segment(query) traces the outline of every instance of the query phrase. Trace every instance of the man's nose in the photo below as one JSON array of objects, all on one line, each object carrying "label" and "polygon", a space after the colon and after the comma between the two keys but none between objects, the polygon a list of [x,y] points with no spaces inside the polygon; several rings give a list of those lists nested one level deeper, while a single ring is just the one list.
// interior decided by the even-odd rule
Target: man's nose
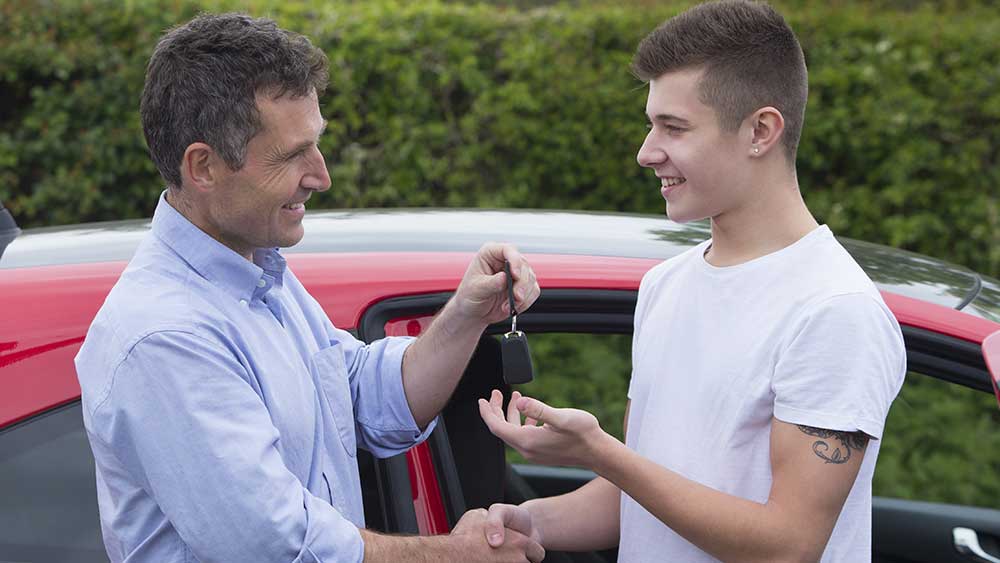
[{"label": "man's nose", "polygon": [[310,170],[303,179],[301,183],[303,188],[321,192],[328,190],[331,186],[331,179],[324,158],[318,147],[313,148],[314,152],[310,161]]}]

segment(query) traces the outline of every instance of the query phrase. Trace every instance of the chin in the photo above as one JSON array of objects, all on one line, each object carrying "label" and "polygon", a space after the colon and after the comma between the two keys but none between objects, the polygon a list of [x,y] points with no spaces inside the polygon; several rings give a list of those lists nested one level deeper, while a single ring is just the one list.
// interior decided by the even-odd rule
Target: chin
[{"label": "chin", "polygon": [[273,247],[285,248],[293,246],[299,243],[302,239],[305,233],[300,229],[299,232],[289,233],[277,240]]},{"label": "chin", "polygon": [[683,210],[677,209],[673,209],[668,205],[666,210],[666,214],[669,219],[677,223],[684,223],[692,221],[699,219],[699,217],[693,216],[690,214],[684,213]]}]

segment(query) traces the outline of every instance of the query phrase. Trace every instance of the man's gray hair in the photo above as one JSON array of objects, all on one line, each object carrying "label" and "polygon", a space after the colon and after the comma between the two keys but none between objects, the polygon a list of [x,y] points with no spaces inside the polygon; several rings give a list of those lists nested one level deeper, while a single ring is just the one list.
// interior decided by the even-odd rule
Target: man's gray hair
[{"label": "man's gray hair", "polygon": [[167,184],[175,188],[181,188],[181,164],[186,148],[194,142],[203,142],[212,147],[233,171],[244,167],[247,144],[263,128],[255,98],[259,94],[276,98],[287,95],[295,98],[324,92],[328,79],[328,63],[325,54],[302,35],[280,29],[273,21],[240,14],[204,14],[167,32],[158,43],[149,61],[140,106],[142,126],[152,159]]}]

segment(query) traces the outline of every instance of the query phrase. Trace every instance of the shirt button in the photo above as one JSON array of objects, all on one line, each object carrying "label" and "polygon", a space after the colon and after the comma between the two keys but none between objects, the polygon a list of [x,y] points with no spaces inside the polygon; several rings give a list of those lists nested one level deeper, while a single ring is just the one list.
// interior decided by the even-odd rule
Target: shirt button
[{"label": "shirt button", "polygon": [[248,305],[248,301],[244,299],[241,299],[240,302],[241,305],[246,306]]},{"label": "shirt button", "polygon": [[266,281],[263,279],[259,279],[257,283],[258,288],[262,288],[266,286]]}]

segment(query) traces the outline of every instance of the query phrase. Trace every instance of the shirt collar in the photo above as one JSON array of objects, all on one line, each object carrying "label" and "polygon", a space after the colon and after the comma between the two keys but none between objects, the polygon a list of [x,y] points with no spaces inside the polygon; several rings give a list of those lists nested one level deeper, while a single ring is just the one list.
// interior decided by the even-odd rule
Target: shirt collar
[{"label": "shirt collar", "polygon": [[245,304],[255,299],[260,299],[274,286],[281,287],[286,261],[275,248],[254,250],[252,263],[234,251],[210,236],[192,223],[167,202],[165,190],[161,195],[154,213],[151,230],[154,236],[170,248],[202,277]]}]

